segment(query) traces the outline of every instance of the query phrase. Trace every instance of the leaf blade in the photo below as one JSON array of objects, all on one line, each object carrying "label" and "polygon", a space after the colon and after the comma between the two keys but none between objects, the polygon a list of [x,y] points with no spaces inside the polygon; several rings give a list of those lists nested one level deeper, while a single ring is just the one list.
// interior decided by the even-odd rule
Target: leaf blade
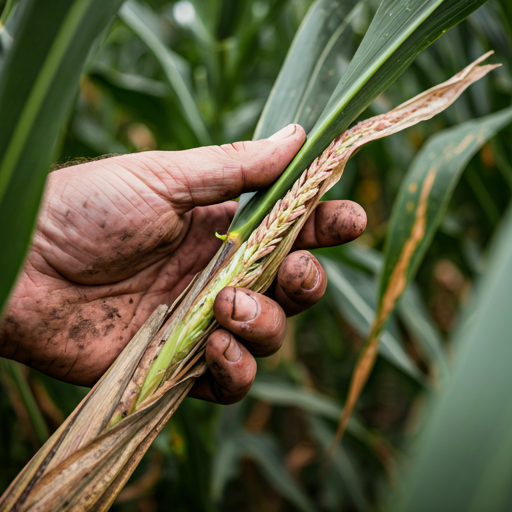
[{"label": "leaf blade", "polygon": [[254,139],[267,138],[281,128],[292,122],[299,123],[309,92],[312,88],[315,77],[319,74],[330,47],[343,36],[345,30],[364,3],[364,0],[351,0],[341,3],[334,0],[321,0],[314,3],[300,26],[263,110],[254,133]]},{"label": "leaf blade", "polygon": [[445,389],[431,404],[428,419],[418,442],[417,456],[408,467],[408,477],[400,500],[393,509],[401,511],[459,510],[495,512],[509,510],[512,505],[510,490],[512,444],[511,439],[512,417],[510,408],[502,405],[509,402],[509,391],[511,384],[510,361],[512,357],[510,338],[512,324],[509,306],[512,300],[512,212],[509,208],[501,228],[494,238],[487,274],[480,286],[477,306],[471,317],[471,329],[460,329],[455,337],[454,344],[458,349],[452,377]]},{"label": "leaf blade", "polygon": [[[321,258],[320,261],[328,276],[329,280],[328,286],[335,295],[340,308],[345,311],[344,317],[348,318],[361,336],[367,337],[377,312],[363,295],[360,282],[358,287],[345,276],[348,269],[327,258]],[[426,384],[425,377],[414,364],[393,334],[385,330],[381,335],[379,349],[380,355],[422,385]]]},{"label": "leaf blade", "polygon": [[151,50],[160,63],[169,82],[173,88],[179,100],[179,105],[182,110],[185,117],[188,121],[201,145],[212,145],[212,139],[208,131],[190,90],[185,83],[175,63],[175,59],[172,53],[152,30],[145,20],[148,18],[157,18],[147,5],[142,6],[134,0],[129,0],[123,6],[120,11],[120,17],[141,39]]},{"label": "leaf blade", "polygon": [[51,0],[44,5],[33,0],[19,4],[17,11],[14,38],[2,63],[0,82],[0,115],[3,125],[4,133],[13,135],[0,138],[0,235],[3,247],[0,253],[0,265],[2,272],[0,283],[0,310],[4,303],[16,278],[28,245],[52,154],[63,122],[76,92],[80,74],[91,46],[107,25],[121,4],[121,0],[75,0],[71,2],[62,2]]},{"label": "leaf blade", "polygon": [[[427,210],[431,193],[438,169],[429,165],[425,169],[423,184],[414,188],[417,198],[417,208],[411,207],[412,223],[408,237],[399,248],[399,252],[384,293],[379,296],[377,314],[373,323],[367,340],[360,354],[351,378],[348,394],[344,410],[340,418],[336,439],[336,444],[342,438],[352,411],[364,387],[376,361],[381,334],[400,297],[406,288],[407,278],[406,274],[410,266],[411,261],[418,248],[425,239]],[[392,134],[398,131],[400,123],[411,127],[413,118],[426,119],[428,115],[426,111],[424,116],[420,113],[422,109],[428,110],[429,97],[432,104],[431,118],[434,111],[439,113],[453,103],[469,85],[484,76],[497,66],[477,66],[480,62],[489,56],[488,53],[471,64],[448,81],[433,88],[405,103],[390,113],[391,117],[400,120],[395,124],[391,121]],[[373,139],[370,128],[369,133],[364,135],[362,140],[355,144],[361,145]],[[470,141],[461,141],[461,153],[468,148],[475,137]],[[498,113],[500,121],[504,117],[507,122],[512,111],[507,109],[506,114]],[[403,118],[395,114],[403,110],[409,113]],[[359,124],[347,133],[357,132]],[[359,125],[367,123],[371,126],[375,121],[369,120]],[[437,102],[444,95],[444,104]],[[386,117],[378,116],[375,120]],[[433,158],[438,155],[432,152]],[[382,131],[389,129],[385,126]],[[407,120],[408,115],[412,117]]]},{"label": "leaf blade", "polygon": [[[300,114],[309,105],[318,106],[318,96],[310,92],[315,82],[315,75],[320,75],[327,60],[330,47],[345,51],[343,43],[348,39],[346,32],[349,23],[366,0],[350,0],[341,3],[336,0],[317,0],[310,8],[299,28],[262,112],[254,133],[253,139],[267,138],[288,124],[304,122]],[[257,192],[242,193],[239,203],[239,209],[243,208]],[[328,100],[319,100],[322,111]],[[334,88],[328,91],[328,97],[332,94]]]},{"label": "leaf blade", "polygon": [[428,178],[432,180],[429,193],[429,202],[426,212],[425,234],[411,256],[405,279],[406,284],[411,282],[424,255],[445,212],[454,189],[463,170],[477,151],[499,131],[512,121],[512,107],[499,112],[444,131],[431,138],[415,159],[402,184],[392,214],[386,243],[384,263],[379,286],[379,300],[383,302],[386,291],[389,287],[392,274],[399,261],[402,248],[413,228],[415,215],[419,206],[420,192]]},{"label": "leaf blade", "polygon": [[[384,0],[379,8],[370,28],[355,56],[319,120],[308,136],[304,145],[275,184],[270,187],[241,202],[229,231],[245,239],[255,227],[292,185],[299,176],[327,147],[331,141],[343,133],[357,116],[407,68],[414,58],[445,32],[488,0],[461,0],[457,2],[438,0],[433,3],[426,0],[409,0],[406,6],[412,10],[404,8],[402,0]],[[388,26],[383,22],[392,10],[399,13],[394,22],[400,30],[395,42],[389,47],[384,43],[388,35],[382,29]],[[359,81],[355,72],[361,68],[374,70],[374,74]],[[373,46],[380,47],[380,51],[372,52],[367,49]],[[381,63],[387,55],[388,59]]]}]

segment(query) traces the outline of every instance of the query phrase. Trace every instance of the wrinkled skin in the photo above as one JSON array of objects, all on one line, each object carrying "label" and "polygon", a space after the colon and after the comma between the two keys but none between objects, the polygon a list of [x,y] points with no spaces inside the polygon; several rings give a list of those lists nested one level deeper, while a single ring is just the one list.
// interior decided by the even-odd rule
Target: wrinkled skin
[{"label": "wrinkled skin", "polygon": [[[16,360],[63,381],[90,386],[103,374],[135,333],[159,304],[171,304],[195,275],[205,267],[221,244],[214,232],[225,233],[238,205],[229,199],[270,184],[277,178],[304,142],[304,132],[299,126],[291,125],[269,139],[177,152],[149,152],[116,157],[58,170],[50,174],[32,246],[3,316],[0,328],[0,356]],[[232,403],[242,398],[250,388],[256,372],[255,356],[260,357],[274,353],[282,343],[287,315],[297,314],[317,302],[326,290],[326,276],[318,261],[304,249],[341,244],[356,238],[365,229],[366,217],[361,207],[348,201],[322,202],[305,226],[293,251],[282,264],[270,297],[242,289],[225,288],[214,303],[215,316],[222,327],[209,337],[205,354],[210,369],[191,390],[191,396],[221,403]]]}]

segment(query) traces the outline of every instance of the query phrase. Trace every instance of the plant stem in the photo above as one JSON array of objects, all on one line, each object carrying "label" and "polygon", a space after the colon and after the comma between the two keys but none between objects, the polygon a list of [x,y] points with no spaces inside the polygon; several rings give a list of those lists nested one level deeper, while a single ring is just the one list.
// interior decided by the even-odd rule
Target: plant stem
[{"label": "plant stem", "polygon": [[36,436],[41,445],[45,443],[49,436],[48,428],[28,383],[24,376],[21,374],[19,363],[12,361],[4,360],[3,363],[14,382],[20,394],[29,416],[32,422]]},{"label": "plant stem", "polygon": [[153,394],[187,356],[205,333],[209,331],[215,321],[213,311],[213,305],[216,295],[234,279],[241,270],[241,258],[243,251],[238,250],[234,251],[240,244],[231,239],[225,241],[210,265],[206,270],[207,276],[205,286],[200,290],[189,311],[181,321],[175,326],[150,369],[145,379],[138,397],[135,403],[135,407]]}]

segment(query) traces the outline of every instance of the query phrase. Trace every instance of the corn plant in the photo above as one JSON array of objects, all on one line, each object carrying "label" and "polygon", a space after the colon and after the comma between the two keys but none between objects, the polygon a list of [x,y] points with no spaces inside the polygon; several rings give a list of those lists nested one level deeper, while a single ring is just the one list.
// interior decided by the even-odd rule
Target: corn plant
[{"label": "corn plant", "polygon": [[[211,309],[215,293],[228,284],[264,290],[271,281],[280,261],[287,253],[295,236],[323,193],[339,178],[350,155],[366,142],[388,135],[429,117],[451,104],[465,88],[492,68],[473,64],[451,80],[386,114],[373,118],[346,131],[351,122],[378,94],[384,90],[427,45],[484,2],[461,2],[456,5],[446,2],[408,2],[406,11],[398,9],[397,2],[383,1],[355,57],[319,119],[310,132],[305,145],[277,183],[268,190],[242,199],[238,214],[216,259],[192,285],[187,295],[170,309],[160,307],[83,403],[34,459],[4,498],[4,505],[28,510],[33,504],[50,510],[56,507],[89,510],[104,510],[108,508],[146,449],[186,394],[194,378],[205,369],[201,359],[201,344],[214,326]],[[283,100],[275,91],[282,91],[283,71],[256,130],[256,137],[266,136],[284,123],[291,112],[274,107]],[[371,339],[377,339],[403,288],[378,321]],[[424,205],[435,180],[427,175],[426,184],[419,191],[417,208]],[[122,11],[123,19],[135,25],[135,17],[129,17],[135,6],[127,3]],[[121,373],[125,377],[120,387],[111,385]],[[161,340],[167,340],[160,352],[155,351]],[[291,51],[287,64],[298,57]],[[310,91],[307,86],[302,89],[306,96]],[[292,49],[300,47],[299,38]],[[107,478],[109,472],[116,477]]]}]

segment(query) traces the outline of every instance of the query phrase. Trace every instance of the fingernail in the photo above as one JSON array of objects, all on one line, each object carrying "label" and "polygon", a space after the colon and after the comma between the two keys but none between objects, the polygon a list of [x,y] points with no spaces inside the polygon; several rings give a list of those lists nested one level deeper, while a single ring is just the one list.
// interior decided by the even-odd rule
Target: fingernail
[{"label": "fingernail", "polygon": [[292,135],[296,132],[297,127],[295,124],[291,124],[272,135],[268,140],[273,141],[283,140],[284,139]]},{"label": "fingernail", "polygon": [[232,318],[237,321],[249,321],[255,318],[258,312],[258,305],[254,298],[244,292],[238,291],[238,293],[235,289],[235,299],[233,305]]},{"label": "fingernail", "polygon": [[307,270],[306,269],[306,274],[301,284],[301,288],[305,291],[309,291],[315,288],[318,283],[320,276],[316,265],[310,258]]},{"label": "fingernail", "polygon": [[235,337],[231,337],[231,340],[227,348],[224,352],[224,356],[228,361],[233,363],[237,362],[241,359],[242,355],[242,352],[238,344],[234,338]]}]

